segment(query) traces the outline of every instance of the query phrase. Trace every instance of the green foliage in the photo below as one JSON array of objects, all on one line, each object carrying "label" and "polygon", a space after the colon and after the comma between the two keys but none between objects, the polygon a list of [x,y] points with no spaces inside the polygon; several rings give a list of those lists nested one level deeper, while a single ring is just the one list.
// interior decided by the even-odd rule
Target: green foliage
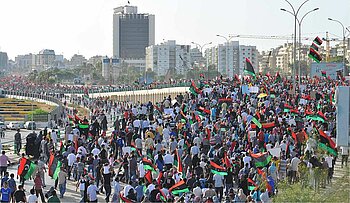
[{"label": "green foliage", "polygon": [[31,120],[32,118],[33,115],[34,117],[34,118],[38,115],[47,115],[48,113],[47,111],[40,109],[35,109],[34,111],[30,111],[28,114],[28,120]]}]

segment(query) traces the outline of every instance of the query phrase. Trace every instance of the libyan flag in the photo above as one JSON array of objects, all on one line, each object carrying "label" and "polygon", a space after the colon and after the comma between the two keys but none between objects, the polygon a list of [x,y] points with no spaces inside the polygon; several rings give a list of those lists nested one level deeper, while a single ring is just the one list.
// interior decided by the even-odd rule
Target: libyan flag
[{"label": "libyan flag", "polygon": [[262,128],[262,124],[254,117],[253,116],[252,120],[255,125],[259,128],[261,129]]},{"label": "libyan flag", "polygon": [[[262,128],[267,129],[269,129],[275,127],[275,123],[273,122],[269,122],[271,123],[264,123],[260,124],[262,125]],[[258,126],[256,124],[252,124],[251,122],[251,127],[252,129],[256,129]]]},{"label": "libyan flag", "polygon": [[28,180],[31,176],[35,170],[36,166],[36,165],[29,160],[25,158],[22,158],[20,162],[20,163],[17,174],[22,177],[26,180]]},{"label": "libyan flag", "polygon": [[212,161],[210,161],[211,171],[214,174],[222,175],[223,176],[227,175],[227,171],[226,168],[223,167],[219,165]]},{"label": "libyan flag", "polygon": [[174,165],[177,167],[177,171],[180,173],[184,172],[183,171],[182,163],[181,158],[179,155],[177,148],[175,151],[174,161]]},{"label": "libyan flag", "polygon": [[253,66],[251,62],[248,58],[244,58],[246,59],[246,66],[244,70],[244,73],[248,74],[254,77],[254,78],[256,77],[255,72]]},{"label": "libyan flag", "polygon": [[184,181],[185,180],[181,180],[170,188],[169,187],[169,192],[170,192],[174,195],[179,195],[181,193],[186,193],[190,191],[187,185]]},{"label": "libyan flag", "polygon": [[50,157],[48,167],[48,172],[49,176],[51,176],[55,181],[58,177],[58,174],[62,165],[62,162],[58,160],[58,158],[53,154],[51,154]]},{"label": "libyan flag", "polygon": [[256,167],[264,167],[269,164],[272,158],[272,156],[267,153],[269,152],[265,152],[263,153],[251,154],[251,158],[252,157]]},{"label": "libyan flag", "polygon": [[146,159],[148,158],[144,158],[143,157],[142,162],[144,166],[144,170],[150,170],[154,171],[155,169],[154,170],[155,167],[152,162],[153,161]]},{"label": "libyan flag", "polygon": [[305,118],[310,119],[316,121],[321,121],[323,123],[327,120],[323,113],[320,111],[319,110],[316,114],[312,115],[305,116],[307,117]]},{"label": "libyan flag", "polygon": [[333,148],[331,149],[335,150],[336,146],[335,142],[322,130],[320,129],[318,129],[319,136],[320,142],[324,144],[328,147]]}]

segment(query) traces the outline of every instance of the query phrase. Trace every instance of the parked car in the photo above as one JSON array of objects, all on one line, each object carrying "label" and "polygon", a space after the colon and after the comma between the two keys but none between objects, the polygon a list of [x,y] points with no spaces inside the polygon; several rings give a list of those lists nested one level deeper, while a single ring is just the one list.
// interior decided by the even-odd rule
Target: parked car
[{"label": "parked car", "polygon": [[35,121],[27,121],[24,125],[24,127],[23,125],[24,129],[31,130],[36,130],[36,125]]},{"label": "parked car", "polygon": [[10,122],[7,126],[8,129],[15,130],[21,128],[21,124],[18,122]]},{"label": "parked car", "polygon": [[2,121],[0,121],[0,129],[4,129],[5,131],[6,127],[6,126],[4,122]]}]

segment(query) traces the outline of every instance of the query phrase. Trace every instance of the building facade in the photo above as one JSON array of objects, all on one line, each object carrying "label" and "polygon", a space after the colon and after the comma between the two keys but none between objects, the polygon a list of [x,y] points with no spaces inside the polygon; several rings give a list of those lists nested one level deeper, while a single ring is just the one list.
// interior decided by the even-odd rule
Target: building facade
[{"label": "building facade", "polygon": [[114,9],[113,20],[113,56],[118,58],[129,59],[136,59],[145,58],[145,48],[155,43],[155,16],[150,14],[142,13],[137,13],[137,6],[122,6]]},{"label": "building facade", "polygon": [[177,45],[175,40],[170,40],[157,45],[153,45],[146,48],[146,69],[151,70],[155,72],[157,76],[165,76],[169,71],[173,71],[177,74],[185,75],[191,66],[190,45]]},{"label": "building facade", "polygon": [[8,67],[8,65],[9,61],[8,56],[6,52],[0,52],[0,69],[7,69]]}]

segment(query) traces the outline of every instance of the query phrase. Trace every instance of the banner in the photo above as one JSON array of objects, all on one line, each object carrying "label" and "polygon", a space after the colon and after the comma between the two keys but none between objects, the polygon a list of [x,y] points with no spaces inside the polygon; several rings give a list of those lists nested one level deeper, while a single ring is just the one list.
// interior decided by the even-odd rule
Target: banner
[{"label": "banner", "polygon": [[251,93],[258,93],[259,91],[259,87],[253,86],[251,87],[249,87],[250,94]]},{"label": "banner", "polygon": [[276,156],[278,159],[280,157],[281,149],[280,147],[276,148],[272,148],[267,151],[271,153],[270,154],[274,157]]}]

